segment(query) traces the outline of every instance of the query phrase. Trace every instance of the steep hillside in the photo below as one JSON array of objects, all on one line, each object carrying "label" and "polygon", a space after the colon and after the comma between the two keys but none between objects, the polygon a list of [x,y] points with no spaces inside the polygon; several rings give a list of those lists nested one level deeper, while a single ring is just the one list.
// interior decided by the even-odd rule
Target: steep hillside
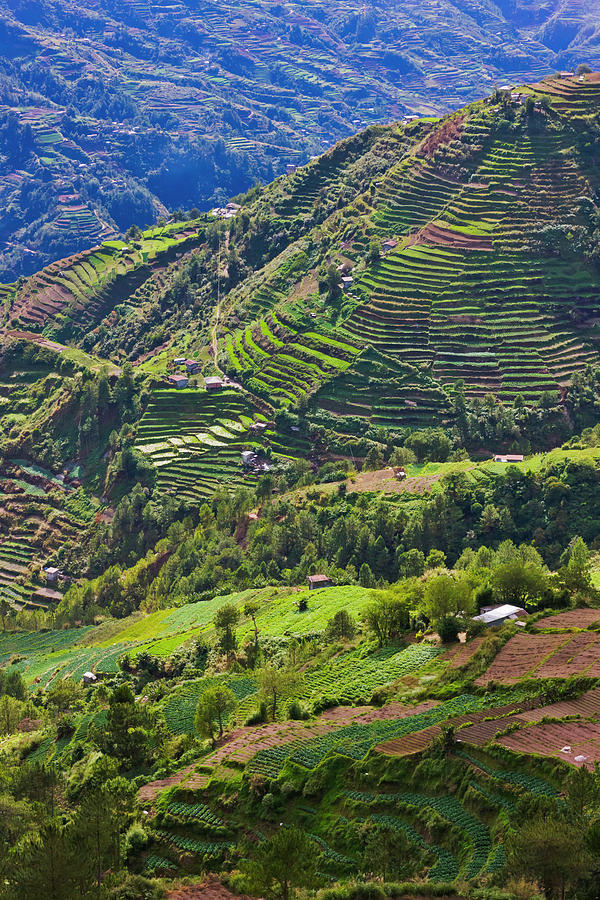
[{"label": "steep hillside", "polygon": [[301,162],[368,124],[389,121],[404,114],[442,114],[489,92],[500,83],[535,79],[558,69],[600,64],[598,11],[593,0],[472,4],[469,0],[373,4],[359,9],[353,3],[281,4],[207,2],[148,3],[131,0],[116,4],[110,0],[42,0],[36,3],[0,2],[0,41],[5,50],[0,61],[0,198],[6,213],[0,224],[0,280],[12,280],[125,229],[132,223],[149,224],[169,209],[207,207]]},{"label": "steep hillside", "polygon": [[[586,80],[562,79],[500,94],[441,121],[403,130],[413,140],[403,153],[401,144],[381,175],[364,184],[355,201],[330,217],[297,248],[305,253],[304,266],[314,279],[301,278],[287,291],[290,251],[279,267],[235,290],[229,311],[221,315],[223,365],[247,381],[258,394],[295,401],[308,391],[317,407],[369,417],[373,422],[407,424],[446,415],[453,388],[462,381],[468,394],[535,400],[545,391],[562,396],[574,373],[597,359],[597,324],[600,280],[596,260],[598,163],[596,130],[600,85],[591,75]],[[319,205],[320,170],[315,164],[290,178],[283,213],[304,216],[307,202]],[[317,292],[318,268],[326,263],[347,276],[341,291],[334,285],[326,294]],[[356,349],[378,354],[365,367]],[[317,239],[326,252],[309,255]]]},{"label": "steep hillside", "polygon": [[387,427],[451,421],[455,388],[463,382],[467,395],[536,401],[544,393],[562,400],[574,374],[597,360],[599,288],[597,226],[599,79],[593,75],[552,79],[525,88],[502,91],[441,120],[422,119],[408,125],[369,129],[294,173],[242,198],[233,218],[206,217],[145,232],[127,243],[107,242],[98,250],[51,265],[16,288],[4,289],[6,330],[43,330],[45,335],[70,342],[116,363],[127,356],[154,376],[172,372],[175,355],[194,355],[206,372],[209,358],[256,397],[277,407],[306,406],[336,415],[342,412]]},{"label": "steep hillside", "polygon": [[[430,118],[388,127],[374,126],[346,140],[296,172],[238,198],[226,218],[207,214],[129,235],[52,264],[35,275],[2,288],[0,383],[1,593],[14,608],[41,603],[59,601],[39,567],[59,564],[68,576],[99,575],[113,562],[131,567],[174,523],[224,489],[235,494],[234,509],[248,513],[248,494],[330,481],[341,491],[352,489],[354,468],[454,460],[457,470],[411,473],[410,490],[420,494],[441,476],[468,472],[468,453],[548,451],[597,422],[600,291],[598,208],[600,77],[586,76],[552,79],[492,96],[439,120]],[[243,550],[250,521],[241,517],[233,560]],[[216,586],[208,570],[191,594]],[[558,558],[558,539],[548,530],[549,558]],[[366,474],[362,491],[382,488]],[[214,391],[203,379],[221,378]]]}]

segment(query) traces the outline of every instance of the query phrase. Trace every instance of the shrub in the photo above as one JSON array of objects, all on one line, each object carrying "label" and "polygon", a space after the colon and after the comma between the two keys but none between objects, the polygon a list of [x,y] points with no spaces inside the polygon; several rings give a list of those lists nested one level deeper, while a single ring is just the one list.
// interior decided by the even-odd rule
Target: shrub
[{"label": "shrub", "polygon": [[460,621],[455,616],[445,616],[437,622],[436,629],[443,643],[457,642],[459,632],[462,626]]},{"label": "shrub", "polygon": [[145,849],[149,842],[148,834],[140,823],[133,823],[125,834],[123,846],[124,854],[128,858],[137,856],[141,851]]},{"label": "shrub", "polygon": [[107,896],[109,900],[163,900],[166,896],[165,891],[155,882],[138,875],[128,875],[122,883],[109,889]]},{"label": "shrub", "polygon": [[346,610],[342,609],[337,612],[327,623],[326,636],[330,639],[340,638],[351,639],[355,636],[356,630],[356,625],[354,620],[350,613]]},{"label": "shrub", "polygon": [[304,720],[308,719],[310,714],[307,709],[300,704],[297,700],[293,700],[288,707],[288,718],[295,720]]},{"label": "shrub", "polygon": [[258,709],[256,710],[246,719],[244,724],[247,726],[262,724],[266,722],[268,717],[267,710],[267,706],[265,701],[262,701]]}]

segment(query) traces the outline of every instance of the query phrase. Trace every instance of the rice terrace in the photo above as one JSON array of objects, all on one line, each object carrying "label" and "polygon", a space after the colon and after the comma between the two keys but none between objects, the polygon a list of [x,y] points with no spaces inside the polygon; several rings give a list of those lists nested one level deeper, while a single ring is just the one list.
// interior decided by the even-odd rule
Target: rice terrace
[{"label": "rice terrace", "polygon": [[[593,900],[600,863],[600,86],[594,44],[599,15],[591,3],[470,7],[415,2],[355,8],[347,4],[152,4],[40,0],[34,10],[0,3],[0,40],[14,48],[0,82],[0,202],[7,283],[0,286],[0,894],[0,900],[181,900],[201,897],[279,900]],[[41,226],[22,222],[22,203],[46,211]]]}]

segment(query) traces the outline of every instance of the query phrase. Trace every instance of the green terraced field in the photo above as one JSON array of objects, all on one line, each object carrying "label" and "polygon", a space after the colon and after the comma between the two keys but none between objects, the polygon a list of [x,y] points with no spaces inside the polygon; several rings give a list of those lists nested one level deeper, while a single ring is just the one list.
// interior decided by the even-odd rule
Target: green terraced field
[{"label": "green terraced field", "polygon": [[559,217],[575,213],[578,196],[587,189],[583,173],[558,155],[568,147],[563,133],[525,136],[490,132],[488,112],[469,118],[461,131],[469,152],[454,151],[452,162],[458,163],[462,154],[471,174],[468,182],[443,177],[426,156],[416,162],[402,161],[388,173],[380,189],[378,208],[373,220],[382,235],[412,234],[410,243],[395,250],[363,274],[360,284],[370,299],[358,307],[346,325],[349,335],[367,337],[377,349],[405,361],[430,366],[441,384],[463,379],[471,393],[493,393],[508,400],[518,394],[535,399],[542,391],[558,391],[570,373],[584,367],[594,356],[584,333],[576,333],[564,312],[569,295],[583,308],[594,309],[598,302],[598,280],[586,265],[579,266],[575,283],[570,265],[557,258],[544,259],[530,251],[528,235]]},{"label": "green terraced field", "polygon": [[4,599],[15,609],[26,607],[34,609],[52,607],[61,599],[62,593],[53,585],[47,585],[43,571],[37,579],[32,574],[34,567],[52,564],[52,559],[66,540],[73,539],[93,520],[99,505],[81,489],[66,486],[49,471],[19,459],[6,459],[0,466],[0,505],[10,517],[0,538],[0,598]]},{"label": "green terraced field", "polygon": [[251,431],[253,422],[264,422],[265,417],[255,409],[244,393],[229,388],[213,394],[193,389],[165,389],[156,391],[137,429],[136,447],[151,458],[158,471],[158,486],[169,492],[174,492],[192,501],[200,501],[210,495],[218,485],[225,483],[230,487],[254,483],[256,477],[253,473],[244,471],[241,461],[241,450],[252,450],[261,454],[271,451],[274,457],[294,458],[301,455],[308,445],[301,438],[291,434],[282,434],[270,425],[262,433]]}]

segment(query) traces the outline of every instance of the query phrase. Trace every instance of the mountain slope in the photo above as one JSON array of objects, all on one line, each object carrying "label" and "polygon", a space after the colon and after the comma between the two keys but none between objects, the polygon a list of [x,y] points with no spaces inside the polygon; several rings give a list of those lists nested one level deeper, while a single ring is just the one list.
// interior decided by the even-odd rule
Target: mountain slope
[{"label": "mountain slope", "polygon": [[[534,400],[547,391],[562,397],[574,373],[597,359],[599,291],[596,193],[599,179],[597,118],[600,105],[600,79],[590,76],[549,80],[518,90],[504,91],[439,121],[423,119],[402,127],[372,128],[340,144],[309,165],[244,199],[235,218],[224,221],[204,217],[158,230],[49,267],[6,295],[6,328],[38,330],[118,363],[126,355],[152,374],[166,373],[179,350],[206,360],[212,333],[214,362],[258,396],[284,407],[316,394],[314,405],[401,424],[418,424],[449,412],[453,386],[463,381],[469,394]],[[369,368],[375,397],[365,389],[366,347],[372,347]],[[359,385],[363,393],[356,410],[344,405]]]},{"label": "mountain slope", "polygon": [[222,0],[162,4],[126,0],[118,5],[110,0],[42,0],[36,4],[0,2],[0,143],[0,202],[6,212],[0,225],[0,281],[36,271],[52,259],[79,251],[135,223],[151,223],[168,209],[206,207],[285,170],[372,122],[386,122],[405,113],[440,114],[484,95],[507,80],[529,80],[578,63],[600,64],[598,11],[594,2],[529,2],[473,4],[468,0],[376,4],[357,9],[352,3],[300,4],[236,3],[234,12]]}]

